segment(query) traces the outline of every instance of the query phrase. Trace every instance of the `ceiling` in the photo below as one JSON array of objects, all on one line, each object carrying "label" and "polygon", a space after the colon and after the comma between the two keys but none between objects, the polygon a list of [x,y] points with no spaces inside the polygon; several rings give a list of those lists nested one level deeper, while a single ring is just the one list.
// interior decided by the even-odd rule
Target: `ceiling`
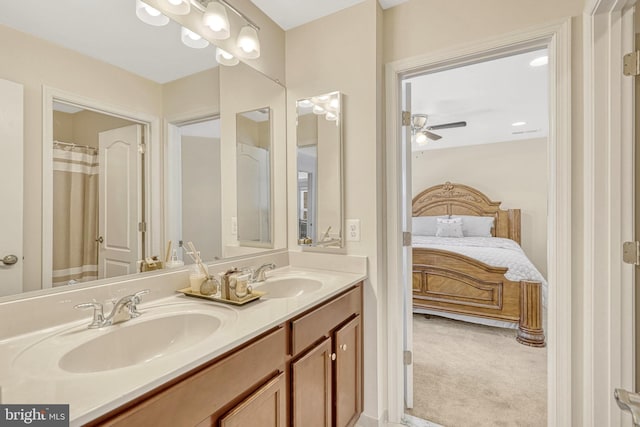
[{"label": "ceiling", "polygon": [[[467,127],[431,131],[443,137],[437,141],[429,141],[421,146],[412,141],[412,147],[414,151],[457,147],[498,142],[526,140],[537,138],[546,138],[548,134],[548,65],[533,67],[529,65],[533,59],[547,55],[546,49],[511,56],[411,78],[404,81],[411,83],[411,114],[428,114],[427,125],[433,125],[461,121],[467,121]],[[515,122],[527,122],[523,125],[511,126]]]}]

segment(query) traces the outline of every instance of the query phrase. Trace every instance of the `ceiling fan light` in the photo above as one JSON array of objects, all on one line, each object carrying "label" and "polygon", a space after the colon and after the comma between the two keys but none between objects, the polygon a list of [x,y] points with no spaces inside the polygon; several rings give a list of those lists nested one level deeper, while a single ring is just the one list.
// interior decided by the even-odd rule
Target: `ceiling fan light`
[{"label": "ceiling fan light", "polygon": [[160,11],[152,7],[140,0],[136,0],[136,16],[143,22],[150,25],[157,26],[163,26],[169,24],[169,18],[161,13]]},{"label": "ceiling fan light", "polygon": [[209,42],[201,37],[200,35],[192,31],[185,27],[181,27],[181,39],[184,44],[189,47],[198,49],[205,48],[209,46]]},{"label": "ceiling fan light", "polygon": [[191,4],[189,0],[163,0],[165,10],[171,14],[180,15],[185,15],[189,13],[191,9]]},{"label": "ceiling fan light", "polygon": [[227,66],[234,66],[238,64],[239,63],[239,59],[235,57],[221,48],[217,47],[216,50],[216,61],[220,64]]},{"label": "ceiling fan light", "polygon": [[222,40],[230,37],[230,26],[226,9],[222,4],[217,1],[211,1],[207,6],[203,18],[203,24],[212,30],[214,38]]},{"label": "ceiling fan light", "polygon": [[246,26],[242,27],[239,33],[237,41],[237,45],[243,57],[250,59],[257,59],[260,55],[260,44],[258,36],[256,29],[249,25],[244,25]]},{"label": "ceiling fan light", "polygon": [[427,119],[427,115],[423,114],[414,114],[416,115],[412,115],[411,120],[411,125],[414,130],[421,129],[426,125]]},{"label": "ceiling fan light", "polygon": [[428,142],[428,138],[426,134],[423,132],[417,132],[415,136],[415,142],[420,145],[422,145]]}]

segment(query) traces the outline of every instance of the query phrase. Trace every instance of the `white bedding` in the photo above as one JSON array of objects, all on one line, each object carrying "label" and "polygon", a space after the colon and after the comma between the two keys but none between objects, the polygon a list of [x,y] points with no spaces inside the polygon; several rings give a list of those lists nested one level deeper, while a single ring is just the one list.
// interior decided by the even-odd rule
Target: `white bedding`
[{"label": "white bedding", "polygon": [[455,238],[413,235],[412,247],[423,247],[444,250],[458,253],[475,259],[489,265],[499,267],[508,267],[505,277],[509,280],[514,281],[526,280],[540,281],[542,285],[542,296],[543,312],[546,312],[548,285],[545,279],[528,258],[518,243],[510,239],[493,237],[469,237]]}]

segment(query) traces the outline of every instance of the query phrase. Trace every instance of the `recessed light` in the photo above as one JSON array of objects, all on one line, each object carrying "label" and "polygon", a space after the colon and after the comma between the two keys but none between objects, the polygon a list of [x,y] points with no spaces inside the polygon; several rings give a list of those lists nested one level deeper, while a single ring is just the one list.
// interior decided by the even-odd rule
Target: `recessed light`
[{"label": "recessed light", "polygon": [[535,67],[543,66],[548,64],[548,56],[545,55],[545,56],[538,57],[534,59],[530,62],[530,66]]},{"label": "recessed light", "polygon": [[515,127],[522,126],[526,125],[526,122],[522,121],[518,121],[511,124]]}]

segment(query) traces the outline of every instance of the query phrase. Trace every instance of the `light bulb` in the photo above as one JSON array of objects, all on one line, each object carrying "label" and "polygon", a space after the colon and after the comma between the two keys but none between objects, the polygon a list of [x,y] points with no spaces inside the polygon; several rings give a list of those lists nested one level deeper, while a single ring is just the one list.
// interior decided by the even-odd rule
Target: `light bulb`
[{"label": "light bulb", "polygon": [[216,1],[212,1],[208,4],[203,17],[203,24],[212,30],[213,36],[217,39],[227,39],[230,35],[230,26],[227,14],[226,9],[222,4]]},{"label": "light bulb", "polygon": [[136,0],[136,16],[143,22],[150,25],[157,26],[163,26],[169,23],[169,18],[161,13],[160,11],[152,7],[140,0]]},{"label": "light bulb", "polygon": [[172,14],[181,15],[185,15],[189,13],[191,8],[191,4],[189,0],[164,0],[166,10]]},{"label": "light bulb", "polygon": [[416,143],[421,145],[426,143],[427,142],[427,138],[426,134],[422,132],[418,132],[417,134],[416,132],[415,141]]},{"label": "light bulb", "polygon": [[238,48],[241,50],[243,56],[250,59],[254,59],[260,57],[260,45],[256,29],[249,25],[245,25],[240,31],[238,36],[237,43]]},{"label": "light bulb", "polygon": [[209,42],[201,37],[200,35],[182,26],[181,33],[181,39],[183,43],[187,46],[192,48],[196,48],[200,49],[209,46]]},{"label": "light bulb", "polygon": [[239,59],[233,56],[233,55],[218,47],[217,49],[216,47],[216,61],[220,64],[228,66],[233,66],[238,64],[239,63]]}]

